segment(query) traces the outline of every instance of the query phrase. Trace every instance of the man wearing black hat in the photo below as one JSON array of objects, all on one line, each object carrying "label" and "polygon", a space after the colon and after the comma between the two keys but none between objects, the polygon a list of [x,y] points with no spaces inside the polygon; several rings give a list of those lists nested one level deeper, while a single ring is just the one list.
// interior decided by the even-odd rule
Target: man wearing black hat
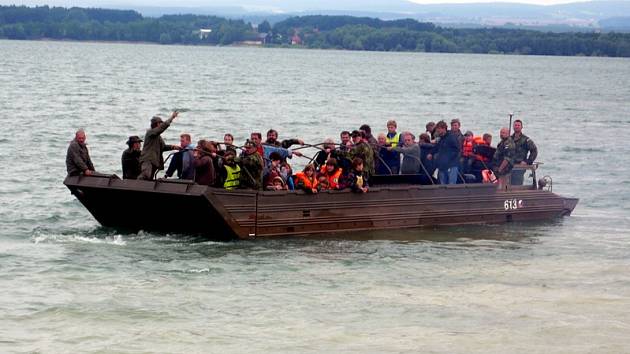
[{"label": "man wearing black hat", "polygon": [[178,116],[178,112],[174,111],[169,119],[163,121],[159,116],[154,116],[151,120],[151,128],[146,132],[143,146],[140,157],[141,169],[141,173],[138,179],[148,180],[152,180],[156,171],[159,170],[164,169],[164,162],[162,154],[165,151],[181,149],[179,145],[166,145],[161,135],[170,125],[174,119]]},{"label": "man wearing black hat", "polygon": [[136,136],[130,136],[126,144],[130,147],[124,151],[121,159],[122,163],[123,179],[137,179],[141,173],[140,160],[141,148],[141,144],[143,140]]}]

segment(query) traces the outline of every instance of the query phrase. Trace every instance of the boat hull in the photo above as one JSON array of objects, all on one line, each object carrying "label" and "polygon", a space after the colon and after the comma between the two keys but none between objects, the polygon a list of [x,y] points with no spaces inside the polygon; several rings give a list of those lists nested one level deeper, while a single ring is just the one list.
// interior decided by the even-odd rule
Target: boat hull
[{"label": "boat hull", "polygon": [[369,193],[353,193],[349,191],[326,191],[315,195],[292,191],[261,192],[246,190],[231,191],[176,181],[154,181],[122,180],[115,176],[99,177],[74,176],[66,178],[64,183],[77,198],[103,226],[125,229],[183,233],[200,233],[214,239],[288,236],[345,233],[354,231],[411,228],[440,225],[457,225],[552,219],[571,214],[577,203],[578,199],[561,197],[551,192],[527,187],[500,189],[490,184],[433,185],[395,185],[372,188]]}]

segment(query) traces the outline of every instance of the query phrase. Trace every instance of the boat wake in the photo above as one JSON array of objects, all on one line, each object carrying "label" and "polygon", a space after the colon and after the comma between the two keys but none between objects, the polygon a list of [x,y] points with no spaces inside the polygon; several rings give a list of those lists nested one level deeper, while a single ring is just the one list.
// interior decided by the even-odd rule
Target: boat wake
[{"label": "boat wake", "polygon": [[86,234],[81,232],[64,233],[52,232],[48,230],[40,229],[35,229],[31,235],[31,241],[36,244],[43,243],[81,243],[104,244],[109,244],[117,246],[126,246],[127,242],[123,236],[119,234],[103,236],[101,235],[92,235],[89,233]]}]

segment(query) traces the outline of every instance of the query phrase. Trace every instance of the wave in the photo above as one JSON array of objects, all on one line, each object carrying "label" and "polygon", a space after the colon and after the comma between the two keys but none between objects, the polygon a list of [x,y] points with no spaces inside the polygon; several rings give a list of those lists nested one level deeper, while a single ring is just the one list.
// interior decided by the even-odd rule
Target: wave
[{"label": "wave", "polygon": [[562,148],[563,153],[564,152],[579,153],[603,153],[607,152],[606,150],[602,148],[590,147],[567,146],[566,146]]},{"label": "wave", "polygon": [[173,111],[177,111],[181,113],[183,113],[191,111],[191,109],[189,108],[172,108],[172,109],[164,107],[160,107],[160,112],[164,112],[166,114],[170,115]]},{"label": "wave", "polygon": [[233,111],[231,109],[223,108],[215,108],[208,110],[213,113],[222,113],[229,112]]},{"label": "wave", "polygon": [[119,246],[126,246],[127,242],[124,237],[120,234],[102,237],[88,235],[74,234],[52,233],[36,229],[33,232],[31,236],[31,241],[36,244],[43,243],[80,243],[103,244],[109,244]]},{"label": "wave", "polygon": [[221,273],[225,271],[221,268],[191,268],[193,269],[188,269],[179,271],[177,272],[192,274],[214,273]]},{"label": "wave", "polygon": [[188,234],[158,233],[142,231],[126,233],[113,229],[102,227],[97,227],[93,229],[77,229],[53,230],[43,227],[38,227],[31,231],[30,239],[34,244],[44,243],[54,243],[59,244],[80,243],[99,244],[121,246],[126,246],[131,243],[134,244],[143,243],[160,244],[168,246],[179,246],[210,247],[214,249],[218,247],[229,247],[231,243],[211,240],[205,235],[199,234]]}]

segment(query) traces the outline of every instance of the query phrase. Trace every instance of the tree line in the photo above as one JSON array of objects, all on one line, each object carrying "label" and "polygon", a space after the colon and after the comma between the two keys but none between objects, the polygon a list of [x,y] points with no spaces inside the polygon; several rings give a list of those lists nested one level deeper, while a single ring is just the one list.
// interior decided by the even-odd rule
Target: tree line
[{"label": "tree line", "polygon": [[[166,15],[159,18],[146,18],[135,11],[82,8],[68,8],[43,6],[31,8],[24,6],[0,6],[0,38],[15,39],[58,39],[149,42],[168,44],[216,44],[227,45],[254,38],[258,35],[249,24],[241,20],[231,20],[214,16],[186,15]],[[212,29],[210,33],[201,36],[199,30],[203,28]]]},{"label": "tree line", "polygon": [[573,32],[558,33],[529,30],[493,28],[481,29],[458,29],[438,27],[430,23],[423,23],[412,20],[402,20],[386,21],[375,19],[344,16],[305,16],[290,18],[274,25],[272,29],[272,42],[278,44],[294,42],[296,35],[302,45],[311,48],[381,51],[406,51],[429,52],[552,55],[575,56],[579,55],[594,56],[630,57],[630,33],[595,33]]},{"label": "tree line", "polygon": [[[264,44],[281,46],[298,45],[310,48],[380,51],[405,51],[461,53],[492,53],[546,55],[630,57],[630,34],[614,33],[585,33],[581,32],[557,33],[528,30],[491,28],[485,29],[457,29],[441,27],[409,19],[387,21],[373,18],[345,16],[312,16],[292,17],[271,26],[266,20],[256,27],[241,20],[233,20],[214,16],[188,15],[167,15],[157,18],[144,17],[136,11],[84,8],[0,6],[0,38],[17,39],[56,39],[153,42],[166,44],[225,45],[264,38]],[[210,33],[199,33],[202,28],[212,29]]]}]

